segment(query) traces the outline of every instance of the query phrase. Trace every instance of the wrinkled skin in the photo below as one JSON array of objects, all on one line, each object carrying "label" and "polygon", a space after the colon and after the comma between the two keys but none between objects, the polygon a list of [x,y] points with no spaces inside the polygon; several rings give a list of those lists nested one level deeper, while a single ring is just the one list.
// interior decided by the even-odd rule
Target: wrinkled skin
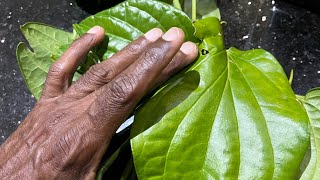
[{"label": "wrinkled skin", "polygon": [[112,137],[118,128],[133,110],[141,98],[157,86],[165,81],[171,76],[193,61],[196,57],[198,52],[195,44],[189,42],[183,43],[184,35],[183,31],[177,28],[173,28],[164,34],[160,29],[153,29],[133,42],[109,59],[90,68],[79,80],[72,84],[71,78],[82,60],[92,48],[102,42],[104,35],[104,30],[100,27],[95,27],[83,36],[74,42],[66,52],[50,68],[43,92],[40,100],[18,128],[0,148],[0,179],[95,179],[97,168],[105,152]]}]

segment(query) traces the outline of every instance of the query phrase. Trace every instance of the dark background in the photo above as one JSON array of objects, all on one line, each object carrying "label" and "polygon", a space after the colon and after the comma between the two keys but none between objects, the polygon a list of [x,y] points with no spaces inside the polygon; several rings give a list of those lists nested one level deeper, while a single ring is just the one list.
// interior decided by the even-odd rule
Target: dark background
[{"label": "dark background", "polygon": [[[293,90],[298,94],[304,94],[310,89],[314,87],[320,86],[320,15],[316,13],[320,8],[310,2],[302,4],[290,2],[301,2],[294,0],[283,1],[277,0],[274,1],[270,0],[220,0],[220,7],[223,20],[227,22],[224,26],[227,47],[233,46],[245,50],[253,48],[262,48],[271,52],[279,61],[282,65],[288,76],[292,68],[294,72]],[[16,61],[15,50],[18,43],[24,40],[18,26],[30,21],[46,23],[69,31],[72,31],[72,24],[76,23],[83,19],[89,15],[78,6],[74,0],[30,0],[26,1],[18,0],[0,0],[0,66],[0,145],[13,132],[32,108],[35,103],[34,99],[24,83]]]}]

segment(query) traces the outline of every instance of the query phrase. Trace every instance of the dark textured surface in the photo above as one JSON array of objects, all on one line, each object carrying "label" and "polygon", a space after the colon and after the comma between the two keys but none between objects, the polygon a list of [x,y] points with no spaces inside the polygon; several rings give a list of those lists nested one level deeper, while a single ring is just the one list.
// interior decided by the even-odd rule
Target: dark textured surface
[{"label": "dark textured surface", "polygon": [[[222,13],[222,19],[228,23],[224,25],[225,31],[226,43],[228,47],[233,46],[242,49],[263,48],[271,52],[280,62],[283,66],[287,75],[293,68],[295,73],[293,87],[296,93],[303,94],[312,87],[320,86],[320,16],[316,14],[283,1],[261,0],[257,1],[239,0],[221,0],[220,8]],[[19,30],[19,26],[27,22],[33,21],[45,23],[71,31],[71,25],[79,21],[88,15],[79,8],[73,0],[69,1],[63,0],[58,1],[54,0],[31,0],[27,1],[15,0],[0,0],[0,66],[0,145],[13,132],[31,109],[35,101],[26,87],[20,73],[16,62],[15,49],[18,42],[24,40]]]},{"label": "dark textured surface", "polygon": [[234,46],[240,49],[245,50],[253,48],[262,48],[267,50],[273,54],[279,61],[283,67],[288,76],[292,68],[294,71],[294,79],[292,84],[294,91],[298,94],[304,95],[310,89],[314,87],[320,86],[320,15],[283,1],[261,0],[257,1],[233,0],[222,0],[220,6],[223,20],[228,23],[224,25],[225,31],[225,39],[227,46]]},{"label": "dark textured surface", "polygon": [[75,23],[85,18],[87,14],[80,9],[73,0],[30,0],[26,1],[16,0],[1,0],[0,3],[0,53],[0,145],[13,132],[32,108],[35,102],[27,88],[20,73],[16,60],[15,51],[17,44],[24,39],[19,29],[20,25],[32,21],[45,23],[71,31],[73,22]]}]

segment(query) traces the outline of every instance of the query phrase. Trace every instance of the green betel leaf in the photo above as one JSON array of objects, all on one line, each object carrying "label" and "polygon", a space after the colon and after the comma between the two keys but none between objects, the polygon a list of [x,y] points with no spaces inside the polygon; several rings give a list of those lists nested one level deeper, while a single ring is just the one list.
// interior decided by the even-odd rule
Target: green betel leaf
[{"label": "green betel leaf", "polygon": [[81,35],[87,31],[92,27],[98,25],[104,28],[109,39],[108,49],[104,56],[105,59],[111,56],[122,49],[128,44],[151,29],[157,27],[165,31],[169,30],[172,27],[178,27],[184,30],[186,36],[185,40],[196,42],[197,40],[194,36],[194,28],[191,21],[187,15],[172,6],[159,1],[141,0],[128,0],[114,7],[87,18],[80,23],[74,25],[74,28],[79,35]]},{"label": "green betel leaf", "polygon": [[[51,64],[56,60],[68,46],[65,46],[72,42],[73,38],[72,33],[66,32],[41,23],[27,23],[20,28],[22,32],[28,41],[30,46],[32,49],[31,51],[24,43],[20,43],[17,48],[17,55],[19,67],[22,74],[26,83],[28,88],[37,100],[39,99],[47,74]],[[64,46],[63,50],[60,49]]]},{"label": "green betel leaf", "polygon": [[309,91],[302,101],[305,108],[309,117],[310,123],[310,127],[311,135],[310,139],[311,143],[311,157],[308,165],[306,169],[301,178],[301,180],[315,180],[319,179],[320,175],[320,88]]},{"label": "green betel leaf", "polygon": [[300,164],[309,145],[308,116],[296,98],[285,74],[277,60],[269,53],[261,49],[242,51],[232,48],[225,50],[219,19],[211,17],[195,22],[196,30],[196,36],[203,40],[199,47],[202,53],[197,61],[188,70],[181,73],[172,79],[147,102],[139,108],[135,116],[135,121],[132,131],[133,138],[131,142],[135,166],[139,179],[293,179],[298,172]]}]

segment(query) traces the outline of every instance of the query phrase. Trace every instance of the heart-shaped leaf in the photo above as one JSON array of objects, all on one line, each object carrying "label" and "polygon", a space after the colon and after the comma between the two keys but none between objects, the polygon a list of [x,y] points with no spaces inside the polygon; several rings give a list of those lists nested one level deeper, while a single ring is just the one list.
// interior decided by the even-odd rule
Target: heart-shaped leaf
[{"label": "heart-shaped leaf", "polygon": [[320,89],[318,88],[318,89],[311,90],[305,97],[301,99],[306,110],[310,120],[311,140],[311,158],[307,167],[301,178],[301,180],[315,180],[319,179],[320,175]]},{"label": "heart-shaped leaf", "polygon": [[17,55],[19,67],[22,74],[26,83],[28,88],[36,99],[39,99],[50,65],[59,57],[72,41],[73,37],[72,33],[66,32],[44,24],[38,23],[27,23],[20,28],[22,32],[28,41],[32,49],[31,51],[24,43],[20,43],[17,48]]},{"label": "heart-shaped leaf", "polygon": [[81,35],[94,26],[98,25],[104,28],[109,39],[108,49],[104,57],[106,59],[123,48],[129,43],[143,34],[153,28],[159,28],[165,31],[169,30],[172,27],[178,27],[184,30],[185,34],[185,40],[196,42],[197,40],[194,36],[194,28],[191,21],[188,16],[174,7],[159,1],[141,0],[128,0],[114,7],[87,18],[80,23],[74,25],[74,28],[79,35]]},{"label": "heart-shaped leaf", "polygon": [[131,142],[138,179],[292,179],[298,172],[299,166],[309,144],[308,123],[307,115],[293,93],[285,73],[275,58],[269,53],[261,49],[242,51],[232,48],[226,51],[223,43],[220,23],[217,18],[208,18],[196,22],[196,36],[203,40],[199,47],[203,53],[196,62],[187,71],[180,73],[138,110],[132,132],[134,137]]}]

